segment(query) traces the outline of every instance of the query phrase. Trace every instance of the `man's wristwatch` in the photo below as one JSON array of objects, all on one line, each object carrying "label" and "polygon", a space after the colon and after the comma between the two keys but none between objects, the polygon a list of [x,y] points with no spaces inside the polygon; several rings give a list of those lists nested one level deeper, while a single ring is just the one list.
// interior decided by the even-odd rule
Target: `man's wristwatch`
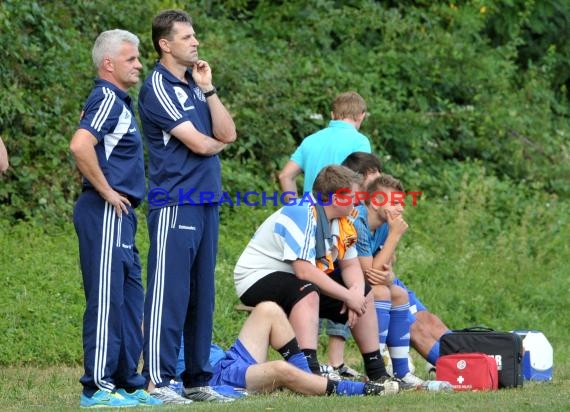
[{"label": "man's wristwatch", "polygon": [[214,88],[209,91],[204,93],[205,98],[211,97],[212,96],[217,93],[217,91],[215,87],[212,87]]}]

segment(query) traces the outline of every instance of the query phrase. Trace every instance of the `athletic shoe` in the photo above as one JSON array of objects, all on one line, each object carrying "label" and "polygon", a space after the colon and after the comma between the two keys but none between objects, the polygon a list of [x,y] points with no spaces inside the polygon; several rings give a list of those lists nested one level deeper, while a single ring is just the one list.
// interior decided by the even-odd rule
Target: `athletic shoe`
[{"label": "athletic shoe", "polygon": [[389,351],[386,347],[381,353],[384,362],[385,368],[388,374],[388,375],[393,376],[393,367]]},{"label": "athletic shoe", "polygon": [[140,403],[136,400],[126,398],[116,392],[112,392],[103,390],[99,390],[89,397],[82,393],[80,399],[80,408],[89,408],[112,407],[116,408],[127,407],[135,407]]},{"label": "athletic shoe", "polygon": [[192,400],[186,398],[176,393],[173,389],[168,386],[163,386],[161,387],[157,387],[149,394],[153,397],[163,402],[163,404],[191,404]]},{"label": "athletic shoe", "polygon": [[389,376],[383,376],[379,378],[373,381],[373,382],[381,384],[385,384],[388,382],[397,382],[399,386],[399,391],[415,390],[416,388],[417,387],[413,384],[405,382],[401,379],[395,377]]},{"label": "athletic shoe", "polygon": [[212,386],[212,387],[215,391],[223,396],[230,398],[240,398],[248,396],[248,393],[245,388],[237,388],[227,385],[214,385],[216,386]]},{"label": "athletic shoe", "polygon": [[432,364],[426,361],[425,368],[426,374],[431,377],[431,374],[434,374],[435,376],[436,371],[436,367]]},{"label": "athletic shoe", "polygon": [[422,385],[424,382],[424,380],[418,377],[410,372],[408,372],[401,380],[406,383],[408,383],[418,386]]},{"label": "athletic shoe", "polygon": [[373,395],[378,395],[382,396],[387,395],[396,395],[399,391],[399,386],[398,382],[392,381],[387,381],[383,384],[372,382],[366,382],[364,386],[364,390],[363,394],[366,396]]},{"label": "athletic shoe", "polygon": [[205,386],[201,387],[185,388],[185,397],[194,401],[213,402],[219,402],[223,403],[230,402],[234,401],[234,398],[227,397],[222,395],[217,392],[210,386]]},{"label": "athletic shoe", "polygon": [[333,369],[335,373],[344,378],[347,378],[353,380],[361,380],[363,377],[363,375],[354,369],[351,368],[343,364],[339,367],[334,367]]},{"label": "athletic shoe", "polygon": [[325,364],[320,364],[320,375],[333,381],[338,381],[342,380],[342,378],[335,370],[332,366]]},{"label": "athletic shoe", "polygon": [[172,379],[169,384],[168,386],[175,392],[181,396],[184,396],[185,392],[184,391],[184,387],[182,382],[181,381],[177,381],[173,379]]},{"label": "athletic shoe", "polygon": [[416,369],[414,364],[413,359],[410,352],[409,354],[408,352],[408,365],[409,371],[413,374],[415,373],[415,369]]},{"label": "athletic shoe", "polygon": [[146,391],[142,389],[139,389],[131,393],[127,392],[126,390],[121,388],[117,390],[117,393],[127,399],[132,399],[137,401],[140,406],[158,406],[164,404],[161,400],[152,396]]}]

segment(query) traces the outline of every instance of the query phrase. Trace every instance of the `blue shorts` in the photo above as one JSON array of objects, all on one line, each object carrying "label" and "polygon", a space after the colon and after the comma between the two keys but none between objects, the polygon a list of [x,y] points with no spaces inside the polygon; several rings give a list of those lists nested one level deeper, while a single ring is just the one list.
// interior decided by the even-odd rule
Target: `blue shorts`
[{"label": "blue shorts", "polygon": [[406,290],[408,292],[410,309],[409,307],[410,319],[410,323],[413,323],[415,320],[415,313],[421,311],[427,311],[427,309],[412,290],[408,289],[405,285],[399,278],[395,278],[394,285],[399,286]]},{"label": "blue shorts", "polygon": [[225,356],[213,366],[213,375],[210,381],[210,386],[216,386],[225,385],[237,388],[246,388],[246,371],[251,366],[257,364],[257,362],[250,354],[238,338],[229,350],[225,352]]}]

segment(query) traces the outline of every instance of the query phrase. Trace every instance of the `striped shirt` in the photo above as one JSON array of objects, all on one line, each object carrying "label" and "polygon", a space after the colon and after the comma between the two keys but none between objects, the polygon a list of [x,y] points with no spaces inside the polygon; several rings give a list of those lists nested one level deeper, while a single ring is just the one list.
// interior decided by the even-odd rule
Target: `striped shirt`
[{"label": "striped shirt", "polygon": [[[283,207],[267,218],[258,229],[239,258],[234,270],[234,281],[238,296],[240,296],[259,280],[269,274],[278,271],[294,274],[292,262],[296,260],[305,260],[316,266],[315,258],[316,254],[316,244],[315,239],[317,223],[310,204],[306,203]],[[331,254],[336,257],[339,226],[335,219],[331,223],[331,233],[335,244],[330,245]],[[355,245],[346,250],[344,260],[357,257]]]}]

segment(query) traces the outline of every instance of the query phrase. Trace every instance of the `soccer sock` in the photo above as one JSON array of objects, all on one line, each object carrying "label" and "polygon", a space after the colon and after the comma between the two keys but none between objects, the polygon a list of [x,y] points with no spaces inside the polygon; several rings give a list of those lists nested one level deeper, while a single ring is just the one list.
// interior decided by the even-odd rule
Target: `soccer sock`
[{"label": "soccer sock", "polygon": [[394,306],[390,312],[390,321],[389,330],[387,338],[387,343],[392,361],[394,376],[401,378],[405,376],[409,372],[408,357],[410,345],[410,323],[408,315],[409,309],[409,303],[401,305]]},{"label": "soccer sock", "polygon": [[362,382],[357,382],[345,380],[340,380],[338,383],[336,390],[336,394],[343,396],[351,396],[362,395],[364,392],[364,388],[365,384]]},{"label": "soccer sock", "polygon": [[288,362],[308,373],[312,373],[312,371],[310,368],[304,353],[300,352],[296,354],[295,354],[287,359],[287,363]]},{"label": "soccer sock", "polygon": [[278,349],[277,350],[285,360],[289,360],[290,357],[296,354],[301,352],[301,351],[299,347],[297,339],[294,337],[287,343],[282,347]]},{"label": "soccer sock", "polygon": [[386,346],[388,332],[390,321],[390,316],[391,302],[387,300],[375,300],[375,309],[377,314],[379,335],[380,351],[383,352]]},{"label": "soccer sock", "polygon": [[312,373],[321,375],[320,374],[320,367],[317,356],[317,352],[316,349],[301,349],[301,350],[304,354],[308,364],[309,368],[310,369]]},{"label": "soccer sock", "polygon": [[[440,342],[438,338],[430,350],[427,356],[427,361],[433,365],[435,366],[436,363],[440,353]],[[453,333],[451,332],[453,331],[449,330],[444,333],[444,334]]]},{"label": "soccer sock", "polygon": [[385,367],[384,363],[379,350],[368,353],[362,355],[363,359],[366,373],[369,379],[373,381],[379,378],[384,376],[388,376]]}]

